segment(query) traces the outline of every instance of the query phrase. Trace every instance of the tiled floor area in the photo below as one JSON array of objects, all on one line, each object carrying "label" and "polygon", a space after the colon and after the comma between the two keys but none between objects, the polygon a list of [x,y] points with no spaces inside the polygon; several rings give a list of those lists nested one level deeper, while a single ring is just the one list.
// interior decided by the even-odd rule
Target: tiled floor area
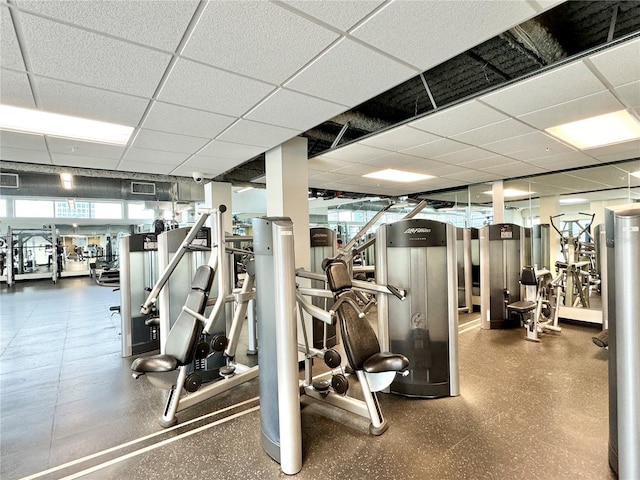
[{"label": "tiled floor area", "polygon": [[[84,277],[63,279],[55,285],[49,281],[22,282],[10,289],[0,285],[0,405],[1,479],[10,480],[22,478],[161,479],[261,479],[286,477],[260,447],[257,379],[178,414],[180,425],[165,431],[156,424],[163,405],[162,394],[143,379],[133,380],[128,369],[132,359],[120,358],[120,319],[108,309],[119,302],[119,294]],[[432,400],[410,399],[392,395],[380,395],[381,407],[391,427],[379,438],[367,434],[367,422],[319,404],[303,409],[304,464],[299,479],[615,479],[607,463],[608,429],[607,352],[592,344],[593,327],[562,323],[562,334],[545,335],[539,344],[523,341],[523,330],[467,330],[460,335],[460,397]]]}]

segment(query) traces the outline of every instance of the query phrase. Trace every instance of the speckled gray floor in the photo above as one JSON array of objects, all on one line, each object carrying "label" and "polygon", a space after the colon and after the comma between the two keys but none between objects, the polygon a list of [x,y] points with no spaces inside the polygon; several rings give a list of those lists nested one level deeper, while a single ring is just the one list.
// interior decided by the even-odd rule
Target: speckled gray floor
[{"label": "speckled gray floor", "polygon": [[[166,431],[156,424],[163,405],[162,394],[144,379],[132,380],[129,371],[130,359],[120,358],[119,316],[110,314],[108,307],[119,302],[119,294],[93,284],[89,278],[69,278],[54,285],[48,281],[18,283],[12,290],[0,285],[0,405],[1,479],[12,480],[54,469],[32,478],[152,479],[258,479],[286,477],[259,445],[258,381],[252,381],[178,414],[181,423],[194,419],[194,423]],[[295,478],[308,479],[605,479],[614,478],[607,461],[607,352],[594,346],[590,339],[595,330],[586,326],[562,323],[563,333],[545,335],[539,344],[523,341],[523,330],[470,330],[460,335],[460,397],[434,400],[410,399],[392,395],[380,395],[381,407],[391,427],[380,437],[369,436],[366,421],[315,403],[303,408],[304,468]]]}]

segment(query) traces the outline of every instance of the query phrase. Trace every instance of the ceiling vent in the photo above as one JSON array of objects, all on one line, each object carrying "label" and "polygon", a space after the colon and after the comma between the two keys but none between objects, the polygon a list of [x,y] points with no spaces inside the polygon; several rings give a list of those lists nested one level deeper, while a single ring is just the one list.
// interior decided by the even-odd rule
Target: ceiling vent
[{"label": "ceiling vent", "polygon": [[5,188],[15,188],[15,189],[19,188],[19,175],[10,173],[0,173],[0,187]]},{"label": "ceiling vent", "polygon": [[131,182],[131,194],[148,195],[156,195],[156,187],[154,183],[135,182]]}]

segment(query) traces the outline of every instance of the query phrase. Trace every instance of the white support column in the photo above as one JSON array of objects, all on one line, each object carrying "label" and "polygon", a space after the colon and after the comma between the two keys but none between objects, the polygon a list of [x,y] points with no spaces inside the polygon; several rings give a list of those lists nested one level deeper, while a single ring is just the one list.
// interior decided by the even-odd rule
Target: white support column
[{"label": "white support column", "polygon": [[[265,161],[267,192],[267,217],[280,216],[289,217],[293,223],[295,268],[310,269],[310,243],[309,220],[308,179],[307,139],[302,137],[296,137],[266,152]],[[312,318],[305,313],[303,323],[310,342],[312,337]],[[297,329],[298,343],[304,343],[305,339],[302,327]],[[296,282],[303,287],[307,287],[311,284],[310,280],[297,278]],[[303,356],[299,353],[301,361]]]},{"label": "white support column", "polygon": [[504,208],[504,191],[503,180],[498,180],[493,182],[492,188],[493,196],[493,224],[505,223]]},{"label": "white support column", "polygon": [[[558,196],[552,196],[550,197],[540,197],[540,204],[539,212],[540,220],[540,224],[549,224],[549,252],[550,250],[549,268],[553,271],[556,260],[564,260],[560,252],[560,238],[556,231],[551,226],[550,221],[550,217],[558,214],[560,206]],[[561,225],[561,219],[555,219],[555,223],[560,229]]]},{"label": "white support column", "polygon": [[[227,210],[222,217],[224,229],[225,233],[233,234],[232,197],[232,184],[223,182],[209,182],[204,185],[205,199],[205,207],[213,208],[217,208],[221,205],[225,205]],[[206,225],[212,229],[212,238],[216,238],[216,232],[213,231],[213,227],[214,219],[210,217],[207,221]]]},{"label": "white support column", "polygon": [[267,191],[267,213],[268,217],[279,216],[286,216],[292,220],[294,228],[295,260],[295,267],[309,269],[310,265],[309,205],[308,196],[308,173],[307,150],[307,139],[302,137],[296,137],[266,152],[265,160]]}]

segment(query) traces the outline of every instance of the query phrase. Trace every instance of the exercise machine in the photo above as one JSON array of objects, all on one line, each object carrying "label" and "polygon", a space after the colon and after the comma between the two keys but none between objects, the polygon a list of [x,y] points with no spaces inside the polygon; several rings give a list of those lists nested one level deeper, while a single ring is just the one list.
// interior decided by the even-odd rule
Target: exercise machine
[{"label": "exercise machine", "polygon": [[[158,311],[155,307],[147,314],[141,314],[140,308],[151,288],[155,283],[158,272],[157,243],[157,235],[153,233],[143,233],[120,237],[120,249],[121,255],[118,273],[120,296],[120,305],[118,309],[121,319],[121,331],[122,357],[128,357],[158,350],[160,345],[160,337]],[[106,286],[109,282],[101,275],[99,282]]]},{"label": "exercise machine", "polygon": [[[318,273],[322,273],[322,262],[327,258],[334,258],[337,244],[337,236],[335,231],[325,227],[314,227],[310,229],[310,246],[311,250],[310,263],[310,271]],[[313,326],[313,347],[322,349],[335,346],[337,342],[336,327],[325,322],[317,318],[313,318],[312,324]],[[327,311],[329,299],[320,297],[314,297],[311,303]],[[327,289],[326,280],[311,280],[311,288]]]},{"label": "exercise machine", "polygon": [[525,340],[539,342],[539,335],[548,331],[561,332],[561,327],[558,326],[559,305],[562,301],[561,275],[553,278],[549,269],[537,270],[531,266],[525,266],[522,271],[520,281],[521,285],[525,288],[525,299],[506,305],[510,317],[517,315],[526,331]]},{"label": "exercise machine", "polygon": [[521,271],[525,265],[525,234],[523,228],[515,224],[503,223],[483,227],[479,229],[480,265],[481,323],[481,329],[488,329],[519,327],[521,322],[518,314],[511,315],[506,306],[524,299],[524,289],[519,283]]},{"label": "exercise machine", "polygon": [[[293,225],[288,217],[253,218],[254,245],[256,266],[256,283],[259,293],[257,300],[260,345],[259,362],[263,365],[260,377],[260,391],[261,443],[266,453],[279,463],[284,474],[296,474],[302,469],[302,442],[300,396],[336,406],[371,419],[370,432],[377,435],[382,434],[387,427],[374,392],[386,388],[391,381],[388,377],[406,368],[408,362],[402,355],[382,354],[372,328],[354,300],[351,275],[347,262],[330,258],[325,264],[326,278],[336,300],[329,313],[302,299],[302,294],[297,294],[295,281]],[[307,343],[301,348],[298,344],[296,299],[306,312],[329,323],[339,321],[342,340],[347,355],[350,368],[358,379],[364,400],[341,395],[324,383],[319,383],[305,369],[305,379],[300,382],[298,371],[298,353],[301,349],[306,355],[305,366],[322,353]]]},{"label": "exercise machine", "polygon": [[48,225],[38,229],[16,229],[9,226],[7,230],[6,241],[5,265],[6,281],[8,286],[13,286],[17,280],[41,279],[50,278],[55,284],[61,276],[62,270],[62,258],[58,257],[57,244],[58,246],[58,234],[55,225]]},{"label": "exercise machine", "polygon": [[590,309],[592,287],[600,282],[592,274],[595,255],[593,247],[594,243],[585,238],[589,233],[595,214],[579,213],[590,218],[583,226],[578,220],[565,222],[565,227],[561,231],[553,220],[565,214],[550,216],[551,225],[560,237],[560,245],[564,261],[557,261],[555,265],[558,274],[562,275],[562,283],[564,295],[564,304],[560,306],[560,318],[602,324],[602,311]]},{"label": "exercise machine", "polygon": [[461,313],[473,313],[473,283],[471,251],[471,230],[468,228],[463,228],[457,227],[456,232],[457,258],[458,294],[458,311]]},{"label": "exercise machine", "polygon": [[[198,248],[203,252],[208,248],[202,245],[202,226],[211,215],[214,219],[213,236],[206,264],[197,266],[184,303],[161,345],[161,354],[147,357],[138,357],[131,365],[134,379],[145,375],[153,385],[168,392],[165,406],[160,419],[160,426],[167,427],[177,424],[176,413],[255,378],[258,373],[258,366],[249,367],[236,362],[235,355],[242,324],[246,316],[250,300],[255,299],[253,267],[248,264],[247,275],[241,289],[229,290],[229,274],[226,255],[226,240],[222,227],[222,215],[227,209],[222,204],[218,209],[203,209],[193,227],[189,230],[142,305],[141,313],[148,314],[156,303],[163,289],[187,252]],[[227,337],[220,334],[214,335],[218,322],[224,323],[224,308],[226,304],[234,304],[233,315]],[[214,365],[222,365],[214,370],[219,374],[207,382],[204,373],[211,372],[209,359]],[[206,317],[207,306],[212,308]]]},{"label": "exercise machine", "polygon": [[383,225],[376,232],[376,283],[383,285],[408,285],[406,300],[384,294],[378,300],[378,333],[382,350],[396,352],[406,356],[410,361],[409,375],[395,378],[390,387],[390,392],[409,396],[433,398],[459,395],[458,338],[458,272],[456,230],[453,225],[427,219],[407,219]]}]

